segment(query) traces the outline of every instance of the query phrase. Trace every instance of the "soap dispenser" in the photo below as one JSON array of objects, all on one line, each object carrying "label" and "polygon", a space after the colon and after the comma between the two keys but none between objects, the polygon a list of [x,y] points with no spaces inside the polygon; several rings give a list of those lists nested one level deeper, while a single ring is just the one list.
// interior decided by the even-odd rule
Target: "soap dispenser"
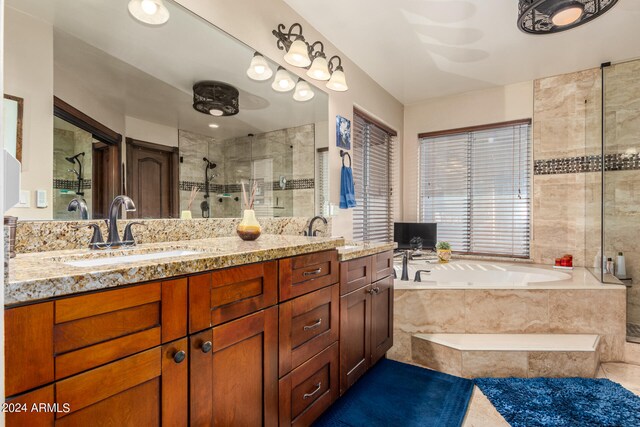
[{"label": "soap dispenser", "polygon": [[626,277],[626,273],[625,258],[622,251],[618,253],[616,268],[615,271],[615,276],[620,279],[625,279]]}]

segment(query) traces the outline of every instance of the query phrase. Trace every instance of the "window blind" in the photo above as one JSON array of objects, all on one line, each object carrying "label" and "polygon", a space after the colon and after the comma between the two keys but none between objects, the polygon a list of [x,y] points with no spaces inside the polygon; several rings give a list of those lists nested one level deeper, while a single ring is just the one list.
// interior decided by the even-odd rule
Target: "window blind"
[{"label": "window blind", "polygon": [[329,216],[329,178],[328,149],[318,149],[317,152],[318,159],[317,186],[319,211],[321,215],[326,217]]},{"label": "window blind", "polygon": [[482,127],[478,130],[423,137],[420,141],[420,216],[423,222],[438,222],[438,240],[450,242],[453,250],[458,252],[523,257],[530,257],[530,184],[531,180],[530,123],[520,123],[511,125],[497,125],[493,128]]},{"label": "window blind", "polygon": [[394,137],[391,133],[361,115],[354,113],[353,143],[353,171],[357,206],[353,210],[353,235],[355,240],[374,241],[392,241],[393,235],[392,179]]}]

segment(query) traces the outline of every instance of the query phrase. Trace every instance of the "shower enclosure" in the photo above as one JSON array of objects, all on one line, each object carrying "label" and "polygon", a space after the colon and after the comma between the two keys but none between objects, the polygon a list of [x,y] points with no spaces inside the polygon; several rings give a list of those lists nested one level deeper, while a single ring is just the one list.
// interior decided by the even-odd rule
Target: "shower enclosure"
[{"label": "shower enclosure", "polygon": [[[588,152],[595,154],[590,158],[596,171],[588,176],[586,184],[586,235],[587,261],[592,260],[592,271],[603,283],[622,283],[627,286],[627,341],[640,342],[640,59],[621,63],[603,65],[600,87],[594,88],[593,95],[587,102],[586,124],[588,128],[586,144]],[[606,271],[606,262],[610,258],[616,265],[613,273]],[[619,270],[618,257],[621,253],[625,258],[625,271]]]}]

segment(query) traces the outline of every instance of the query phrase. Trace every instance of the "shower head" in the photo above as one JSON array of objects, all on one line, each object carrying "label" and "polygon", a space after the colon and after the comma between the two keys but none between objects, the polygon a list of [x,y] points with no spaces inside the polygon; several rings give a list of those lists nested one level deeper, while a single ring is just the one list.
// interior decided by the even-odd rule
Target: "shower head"
[{"label": "shower head", "polygon": [[203,161],[207,162],[207,168],[209,169],[213,169],[217,167],[217,164],[210,161],[205,157],[204,156]]},{"label": "shower head", "polygon": [[65,159],[70,163],[74,165],[77,159],[79,163],[78,157],[83,156],[83,157],[85,156],[85,152],[82,152],[78,153],[73,156],[65,157]]}]

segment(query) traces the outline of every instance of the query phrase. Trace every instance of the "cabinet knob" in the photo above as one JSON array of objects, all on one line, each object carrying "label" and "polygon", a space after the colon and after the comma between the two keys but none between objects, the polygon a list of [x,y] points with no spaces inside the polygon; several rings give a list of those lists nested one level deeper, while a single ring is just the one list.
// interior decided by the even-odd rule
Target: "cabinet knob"
[{"label": "cabinet knob", "polygon": [[211,351],[212,347],[212,343],[209,341],[207,341],[202,344],[201,349],[203,353],[207,353]]},{"label": "cabinet knob", "polygon": [[372,288],[367,291],[370,295],[374,295],[376,293],[374,289],[375,288]]},{"label": "cabinet knob", "polygon": [[181,350],[179,351],[178,351],[174,354],[173,359],[175,363],[180,363],[184,361],[186,357],[186,355],[185,351]]}]

